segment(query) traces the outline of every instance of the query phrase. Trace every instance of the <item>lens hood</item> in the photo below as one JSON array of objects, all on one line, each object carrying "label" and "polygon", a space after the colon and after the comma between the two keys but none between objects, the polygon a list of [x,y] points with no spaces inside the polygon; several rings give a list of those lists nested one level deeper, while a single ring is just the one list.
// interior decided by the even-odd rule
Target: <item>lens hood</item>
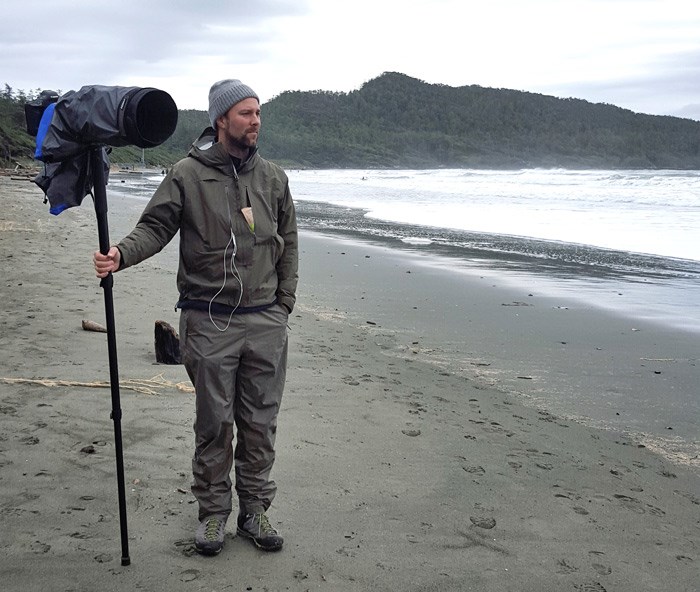
[{"label": "lens hood", "polygon": [[147,148],[158,146],[173,134],[177,125],[178,113],[176,104],[169,94],[164,91],[153,88],[133,88],[122,99],[119,104],[119,126],[121,133],[127,144],[132,144],[138,147]]}]

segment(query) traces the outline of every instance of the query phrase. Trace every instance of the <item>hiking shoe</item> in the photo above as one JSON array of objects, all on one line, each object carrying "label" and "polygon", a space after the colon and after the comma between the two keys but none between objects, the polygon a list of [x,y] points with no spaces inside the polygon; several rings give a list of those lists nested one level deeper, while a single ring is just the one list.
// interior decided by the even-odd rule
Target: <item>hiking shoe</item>
[{"label": "hiking shoe", "polygon": [[201,521],[196,531],[195,538],[195,548],[198,553],[205,555],[216,555],[222,550],[224,543],[224,533],[226,522],[226,517],[216,516],[211,516]]},{"label": "hiking shoe", "polygon": [[241,513],[238,517],[237,524],[237,534],[251,539],[258,548],[267,551],[276,551],[281,549],[283,545],[283,539],[279,534],[275,528],[271,526],[267,517],[264,513],[250,514]]}]

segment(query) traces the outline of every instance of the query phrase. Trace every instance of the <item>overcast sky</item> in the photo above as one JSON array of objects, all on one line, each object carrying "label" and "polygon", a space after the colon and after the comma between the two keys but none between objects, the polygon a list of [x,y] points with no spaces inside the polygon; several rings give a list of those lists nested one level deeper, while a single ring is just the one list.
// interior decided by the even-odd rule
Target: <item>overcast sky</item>
[{"label": "overcast sky", "polygon": [[65,91],[95,84],[158,87],[170,93],[180,109],[206,109],[208,89],[215,80],[237,77],[256,90],[263,103],[286,90],[328,90],[349,92],[386,71],[400,72],[430,83],[506,88],[613,104],[639,112],[700,119],[700,0],[349,0],[72,0],[2,0],[0,28],[0,83],[27,91],[38,88]]}]

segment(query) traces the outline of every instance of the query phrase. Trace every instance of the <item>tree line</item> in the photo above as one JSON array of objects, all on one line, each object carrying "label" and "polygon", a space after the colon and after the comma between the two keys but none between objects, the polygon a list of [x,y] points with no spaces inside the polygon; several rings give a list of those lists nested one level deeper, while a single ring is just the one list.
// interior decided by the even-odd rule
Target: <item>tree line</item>
[{"label": "tree line", "polygon": [[[348,93],[324,91],[285,91],[262,106],[261,154],[287,167],[326,168],[560,168],[700,169],[700,122],[675,117],[640,114],[612,105],[506,89],[487,88],[474,85],[460,87],[432,84],[398,73],[388,72],[363,84],[359,89]],[[175,133],[161,146],[145,151],[147,163],[166,167],[185,155],[191,143],[209,123],[206,111],[182,110]],[[22,102],[32,98],[31,93],[14,93],[0,93],[0,158],[33,151],[33,139],[19,136],[23,123]],[[142,151],[134,148],[113,149],[112,162],[139,162]]]}]

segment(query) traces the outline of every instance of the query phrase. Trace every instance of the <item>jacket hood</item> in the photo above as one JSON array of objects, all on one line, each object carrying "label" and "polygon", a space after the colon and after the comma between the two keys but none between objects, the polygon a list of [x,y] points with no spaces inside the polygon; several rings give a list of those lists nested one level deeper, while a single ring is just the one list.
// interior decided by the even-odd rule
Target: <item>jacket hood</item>
[{"label": "jacket hood", "polygon": [[[216,142],[216,133],[213,128],[209,127],[204,130],[196,141],[191,146],[187,156],[194,158],[205,165],[219,170],[225,174],[230,175],[233,173],[233,163],[231,157],[221,143]],[[237,172],[240,172],[252,167],[255,161],[258,157],[256,145],[251,151],[246,161],[242,163]]]}]

